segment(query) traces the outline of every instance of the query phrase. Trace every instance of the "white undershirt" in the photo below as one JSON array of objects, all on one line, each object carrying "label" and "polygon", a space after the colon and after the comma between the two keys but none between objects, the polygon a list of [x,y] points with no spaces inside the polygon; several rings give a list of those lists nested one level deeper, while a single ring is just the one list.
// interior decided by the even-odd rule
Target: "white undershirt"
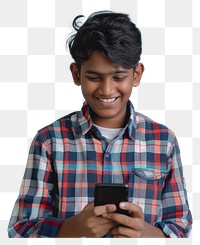
[{"label": "white undershirt", "polygon": [[101,127],[95,124],[94,124],[98,129],[101,133],[102,135],[103,136],[109,141],[113,140],[116,136],[117,137],[122,130],[124,128],[107,128]]}]

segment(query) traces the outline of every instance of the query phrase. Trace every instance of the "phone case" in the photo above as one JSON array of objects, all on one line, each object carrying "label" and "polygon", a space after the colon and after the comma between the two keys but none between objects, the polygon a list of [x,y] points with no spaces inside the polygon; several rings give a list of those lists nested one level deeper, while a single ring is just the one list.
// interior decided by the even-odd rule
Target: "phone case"
[{"label": "phone case", "polygon": [[129,215],[128,211],[127,210],[123,210],[119,208],[119,203],[124,201],[127,202],[128,200],[128,185],[126,184],[109,184],[103,183],[101,184],[96,184],[95,189],[95,195],[94,202],[94,206],[98,206],[108,204],[114,204],[118,207],[117,208],[116,212],[122,214]]}]

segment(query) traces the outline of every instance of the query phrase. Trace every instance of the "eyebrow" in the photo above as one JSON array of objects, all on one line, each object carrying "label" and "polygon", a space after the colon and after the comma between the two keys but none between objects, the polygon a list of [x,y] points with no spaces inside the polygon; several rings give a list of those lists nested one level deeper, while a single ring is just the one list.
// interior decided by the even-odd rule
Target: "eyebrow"
[{"label": "eyebrow", "polygon": [[104,75],[108,75],[119,74],[123,73],[121,74],[126,74],[129,72],[125,70],[116,70],[106,73],[102,73],[92,70],[88,70],[84,73],[88,74],[99,75],[99,76]]}]

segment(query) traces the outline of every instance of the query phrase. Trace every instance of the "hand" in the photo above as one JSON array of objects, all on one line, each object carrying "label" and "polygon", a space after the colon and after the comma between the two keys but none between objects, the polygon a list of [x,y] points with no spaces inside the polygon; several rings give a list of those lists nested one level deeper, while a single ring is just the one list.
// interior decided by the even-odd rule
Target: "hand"
[{"label": "hand", "polygon": [[95,208],[93,204],[88,204],[79,215],[78,214],[80,220],[82,220],[82,227],[79,228],[82,230],[84,230],[84,236],[89,237],[101,237],[103,236],[110,231],[110,229],[116,226],[117,224],[116,222],[108,219],[103,218],[102,215],[108,214],[113,212],[116,211],[116,206],[111,204],[111,205],[96,206]]},{"label": "hand", "polygon": [[134,238],[145,237],[165,237],[164,233],[159,229],[144,221],[144,215],[142,210],[138,205],[131,203],[126,202],[122,202],[121,204],[120,202],[120,208],[126,210],[128,210],[130,214],[130,217],[128,216],[116,213],[109,213],[103,214],[103,217],[114,221],[118,223],[120,224],[112,229],[111,232],[112,233],[114,238],[123,237],[130,237]]},{"label": "hand", "polygon": [[103,217],[113,220],[120,224],[121,225],[119,225],[111,230],[111,232],[113,235],[113,237],[136,237],[134,238],[140,237],[142,236],[144,229],[144,215],[141,208],[139,206],[132,203],[124,202],[120,203],[120,209],[128,210],[130,214],[130,217],[128,216],[116,213],[112,213],[108,214],[109,213],[103,214]]},{"label": "hand", "polygon": [[61,227],[57,235],[57,237],[102,237],[110,231],[110,229],[114,228],[117,224],[115,221],[108,219],[103,218],[102,215],[105,215],[113,212],[116,211],[116,206],[112,204],[110,204],[99,206],[94,207],[94,203],[90,203],[77,215],[70,218],[65,221]]}]

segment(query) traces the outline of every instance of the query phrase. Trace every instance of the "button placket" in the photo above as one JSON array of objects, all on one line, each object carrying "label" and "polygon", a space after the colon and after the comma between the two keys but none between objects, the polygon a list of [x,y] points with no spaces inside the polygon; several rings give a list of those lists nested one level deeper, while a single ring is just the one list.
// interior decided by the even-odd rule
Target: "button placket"
[{"label": "button placket", "polygon": [[111,160],[111,156],[110,149],[111,151],[111,146],[110,144],[108,145],[107,146],[104,153],[103,162],[104,160],[103,165],[103,182],[106,183],[112,183],[112,171],[110,171],[112,163]]}]

